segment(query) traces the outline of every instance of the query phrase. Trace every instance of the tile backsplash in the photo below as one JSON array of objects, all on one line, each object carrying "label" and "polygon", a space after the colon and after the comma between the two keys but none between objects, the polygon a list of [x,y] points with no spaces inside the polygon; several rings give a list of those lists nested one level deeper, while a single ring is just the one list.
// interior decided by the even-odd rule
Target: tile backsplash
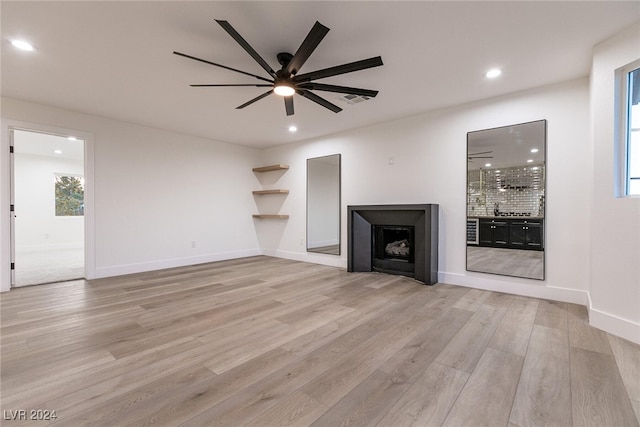
[{"label": "tile backsplash", "polygon": [[467,216],[495,216],[496,210],[500,215],[521,216],[543,216],[545,199],[544,191],[545,173],[544,165],[529,165],[525,166],[494,169],[482,169],[468,171],[467,206]]}]

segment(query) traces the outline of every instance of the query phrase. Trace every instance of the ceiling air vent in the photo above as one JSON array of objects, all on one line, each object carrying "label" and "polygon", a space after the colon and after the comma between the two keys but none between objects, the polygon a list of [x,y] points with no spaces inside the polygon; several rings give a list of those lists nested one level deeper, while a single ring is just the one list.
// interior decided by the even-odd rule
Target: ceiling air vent
[{"label": "ceiling air vent", "polygon": [[360,103],[366,101],[370,99],[370,97],[358,95],[351,94],[347,94],[336,98],[339,100],[345,102],[350,105],[352,105]]}]

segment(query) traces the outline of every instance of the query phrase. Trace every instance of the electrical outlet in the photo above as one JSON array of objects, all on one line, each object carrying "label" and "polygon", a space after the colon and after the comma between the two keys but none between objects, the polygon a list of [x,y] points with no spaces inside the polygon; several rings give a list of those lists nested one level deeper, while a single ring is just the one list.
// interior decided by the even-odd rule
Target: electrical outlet
[{"label": "electrical outlet", "polygon": [[196,241],[191,241],[191,248],[196,248]]}]

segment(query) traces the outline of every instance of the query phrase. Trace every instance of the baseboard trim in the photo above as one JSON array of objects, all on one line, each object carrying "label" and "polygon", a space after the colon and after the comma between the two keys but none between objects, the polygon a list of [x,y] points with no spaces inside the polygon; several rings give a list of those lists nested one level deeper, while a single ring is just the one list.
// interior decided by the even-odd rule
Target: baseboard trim
[{"label": "baseboard trim", "polygon": [[[539,281],[523,279],[515,279],[505,276],[501,276],[498,278],[488,278],[473,276],[468,276],[463,274],[440,272],[438,277],[440,283],[445,283],[473,288],[519,295],[524,296],[558,301],[572,303],[587,306],[588,302],[588,292],[580,290],[549,286]],[[524,283],[520,280],[526,281],[531,283]]]},{"label": "baseboard trim", "polygon": [[152,271],[198,264],[241,258],[263,255],[263,251],[259,248],[253,249],[218,253],[189,257],[169,259],[147,262],[122,265],[107,267],[97,267],[93,278],[103,278]]},{"label": "baseboard trim", "polygon": [[640,345],[640,324],[593,308],[590,298],[588,307],[589,313],[589,324],[594,327],[635,343]]}]

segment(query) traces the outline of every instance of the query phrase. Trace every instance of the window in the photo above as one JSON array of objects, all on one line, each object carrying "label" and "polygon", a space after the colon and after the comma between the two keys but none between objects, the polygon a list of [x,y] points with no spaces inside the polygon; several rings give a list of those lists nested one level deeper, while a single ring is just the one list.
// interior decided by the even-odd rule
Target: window
[{"label": "window", "polygon": [[56,216],[84,216],[84,179],[79,176],[55,175],[55,212]]},{"label": "window", "polygon": [[625,160],[622,165],[622,170],[624,177],[624,195],[629,196],[640,196],[640,61],[637,61],[621,69],[622,97],[624,104],[621,116],[623,123],[621,135],[623,139],[621,146],[623,152],[621,158]]}]

